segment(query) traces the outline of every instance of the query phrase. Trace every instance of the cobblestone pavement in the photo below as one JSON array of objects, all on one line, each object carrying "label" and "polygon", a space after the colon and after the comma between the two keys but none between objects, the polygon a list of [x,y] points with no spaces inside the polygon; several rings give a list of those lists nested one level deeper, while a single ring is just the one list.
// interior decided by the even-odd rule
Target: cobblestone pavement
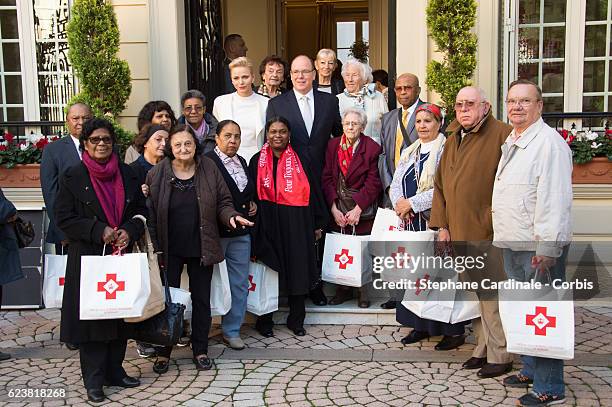
[{"label": "cobblestone pavement", "polygon": [[[140,377],[142,385],[135,389],[105,388],[110,401],[105,405],[164,406],[184,405],[189,406],[289,406],[394,406],[447,405],[475,406],[511,405],[527,390],[504,388],[500,378],[479,380],[474,371],[461,370],[461,362],[468,358],[473,345],[469,343],[452,352],[435,352],[433,347],[439,338],[407,347],[402,346],[399,339],[408,333],[409,329],[397,326],[313,325],[306,327],[308,334],[298,340],[285,327],[279,326],[274,338],[263,338],[247,326],[242,333],[248,348],[240,352],[227,349],[215,339],[211,340],[210,354],[215,360],[215,368],[207,372],[198,372],[191,363],[189,349],[176,349],[168,374],[160,376],[151,371],[151,361],[137,357],[131,343],[124,364],[129,375]],[[55,310],[8,312],[0,314],[0,347],[12,353],[15,359],[0,363],[0,405],[85,405],[85,392],[82,386],[78,353],[69,351],[58,342],[59,311]],[[565,369],[567,405],[592,406],[612,406],[612,308],[576,308],[576,357]],[[67,398],[42,401],[31,399],[28,404],[1,395],[3,389],[58,387],[67,387]]]}]

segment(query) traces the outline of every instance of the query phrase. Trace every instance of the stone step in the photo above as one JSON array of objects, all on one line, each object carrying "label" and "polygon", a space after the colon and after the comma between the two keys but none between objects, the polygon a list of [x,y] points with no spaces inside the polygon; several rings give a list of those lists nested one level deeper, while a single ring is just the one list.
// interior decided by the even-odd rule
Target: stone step
[{"label": "stone step", "polygon": [[[395,319],[395,310],[385,310],[380,307],[380,301],[372,303],[369,308],[359,308],[357,304],[357,300],[353,299],[342,304],[336,305],[316,306],[309,300],[306,301],[306,313],[305,324],[344,325],[398,325]],[[282,305],[274,315],[275,324],[285,324],[288,313],[288,307]]]}]

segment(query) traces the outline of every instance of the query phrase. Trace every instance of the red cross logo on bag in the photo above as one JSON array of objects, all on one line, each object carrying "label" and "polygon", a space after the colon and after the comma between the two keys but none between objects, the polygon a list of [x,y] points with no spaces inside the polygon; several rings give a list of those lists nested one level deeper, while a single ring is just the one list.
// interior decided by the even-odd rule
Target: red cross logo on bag
[{"label": "red cross logo on bag", "polygon": [[249,275],[248,278],[250,285],[248,291],[254,292],[256,289],[256,285],[253,281],[253,275]]},{"label": "red cross logo on bag", "polygon": [[411,257],[409,254],[405,259],[403,255],[407,252],[405,247],[398,247],[396,252],[391,254],[392,258],[395,260],[397,255],[401,255],[399,261],[397,262],[398,268],[402,268],[406,269],[409,268],[410,263],[409,260]]},{"label": "red cross logo on bag", "polygon": [[58,282],[59,286],[64,286],[65,282],[65,277],[59,277],[59,278]]},{"label": "red cross logo on bag", "polygon": [[547,334],[546,329],[549,328],[556,328],[556,317],[547,315],[547,308],[545,307],[536,306],[535,310],[535,314],[529,315],[531,314],[526,314],[526,326],[535,326],[535,335],[544,336]]},{"label": "red cross logo on bag", "polygon": [[97,292],[106,292],[106,300],[112,299],[116,299],[116,293],[119,291],[125,291],[125,281],[117,281],[117,274],[106,274],[106,281],[98,282]]},{"label": "red cross logo on bag", "polygon": [[420,278],[416,280],[416,285],[417,288],[414,294],[418,296],[423,291],[420,287],[420,282],[422,281],[426,282],[430,278],[429,274],[425,274],[423,278]]},{"label": "red cross logo on bag", "polygon": [[349,256],[349,250],[347,249],[342,249],[340,253],[335,255],[334,260],[334,262],[338,262],[339,264],[339,269],[347,270],[346,269],[348,264],[353,264],[353,256]]}]

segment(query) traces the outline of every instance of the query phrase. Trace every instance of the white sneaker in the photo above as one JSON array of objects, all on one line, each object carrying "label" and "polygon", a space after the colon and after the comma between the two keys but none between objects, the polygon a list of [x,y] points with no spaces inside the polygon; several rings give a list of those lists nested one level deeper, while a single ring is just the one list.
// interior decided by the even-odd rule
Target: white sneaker
[{"label": "white sneaker", "polygon": [[241,350],[245,348],[245,344],[241,338],[240,337],[232,338],[223,337],[223,340],[226,345],[235,350]]}]

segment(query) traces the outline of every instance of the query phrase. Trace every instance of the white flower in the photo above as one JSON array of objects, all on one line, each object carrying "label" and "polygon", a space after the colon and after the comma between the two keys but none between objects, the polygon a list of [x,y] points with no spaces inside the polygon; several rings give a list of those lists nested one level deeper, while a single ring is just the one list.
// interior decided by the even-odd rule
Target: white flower
[{"label": "white flower", "polygon": [[602,144],[603,143],[598,143],[594,142],[591,144],[591,148],[594,149],[596,149],[600,147]]},{"label": "white flower", "polygon": [[570,132],[573,136],[576,136],[578,132],[577,127],[576,129],[575,127],[571,129]]},{"label": "white flower", "polygon": [[585,138],[585,134],[581,132],[582,133],[577,133],[576,136],[576,140],[579,141],[583,141]]},{"label": "white flower", "polygon": [[588,130],[585,132],[585,136],[588,141],[592,141],[597,139],[598,138],[598,134],[595,132],[590,131],[592,130]]},{"label": "white flower", "polygon": [[28,147],[28,145],[26,144],[20,144],[19,146],[21,150],[21,151],[25,151]]}]

